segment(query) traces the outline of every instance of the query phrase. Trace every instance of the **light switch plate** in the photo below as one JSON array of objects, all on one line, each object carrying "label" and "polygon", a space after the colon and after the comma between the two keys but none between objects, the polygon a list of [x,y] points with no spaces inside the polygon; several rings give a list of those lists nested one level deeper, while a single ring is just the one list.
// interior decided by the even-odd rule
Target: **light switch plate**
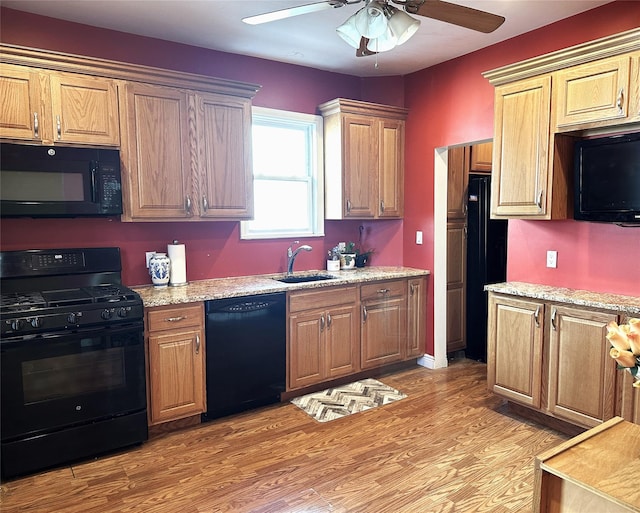
[{"label": "light switch plate", "polygon": [[146,261],[146,267],[149,268],[150,258],[156,253],[152,251],[150,253],[149,251],[145,253]]},{"label": "light switch plate", "polygon": [[416,244],[419,245],[423,244],[423,232],[421,231],[416,231]]},{"label": "light switch plate", "polygon": [[548,252],[547,250],[547,255],[546,266],[549,268],[557,268],[557,251],[555,251],[549,250]]}]

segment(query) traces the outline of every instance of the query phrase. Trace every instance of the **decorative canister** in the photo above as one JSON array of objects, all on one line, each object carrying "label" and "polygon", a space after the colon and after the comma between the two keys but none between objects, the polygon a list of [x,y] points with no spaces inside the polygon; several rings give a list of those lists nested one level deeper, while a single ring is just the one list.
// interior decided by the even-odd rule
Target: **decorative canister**
[{"label": "decorative canister", "polygon": [[170,277],[170,260],[166,253],[155,252],[149,261],[149,271],[154,286],[160,287],[164,287],[168,285]]}]

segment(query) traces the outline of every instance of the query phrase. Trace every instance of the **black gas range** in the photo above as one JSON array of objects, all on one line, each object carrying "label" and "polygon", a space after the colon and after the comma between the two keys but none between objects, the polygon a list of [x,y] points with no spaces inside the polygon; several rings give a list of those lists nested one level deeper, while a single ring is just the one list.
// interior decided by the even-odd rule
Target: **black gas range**
[{"label": "black gas range", "polygon": [[119,247],[13,251],[0,253],[0,327],[1,403],[2,477],[11,477],[101,454],[147,440],[147,431],[143,313],[143,305],[139,295],[121,283],[121,260]]}]

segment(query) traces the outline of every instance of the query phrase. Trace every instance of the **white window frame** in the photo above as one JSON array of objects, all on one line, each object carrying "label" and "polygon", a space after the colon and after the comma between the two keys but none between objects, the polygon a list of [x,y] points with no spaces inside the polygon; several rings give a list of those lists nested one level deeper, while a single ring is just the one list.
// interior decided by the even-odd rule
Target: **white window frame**
[{"label": "white window frame", "polygon": [[[251,221],[241,221],[240,226],[240,238],[245,240],[256,239],[317,237],[324,236],[324,177],[323,136],[323,120],[322,116],[253,106],[252,111],[252,121],[277,127],[288,127],[295,126],[304,128],[308,135],[309,168],[309,174],[307,178],[310,182],[311,190],[311,203],[308,207],[310,211],[310,225],[307,230],[283,230],[273,227],[273,229],[260,231],[251,229]],[[281,202],[287,199],[279,196],[275,201]],[[273,181],[282,180],[282,177],[274,177]],[[260,176],[259,179],[269,179],[269,176]],[[254,170],[254,180],[257,178]]]}]

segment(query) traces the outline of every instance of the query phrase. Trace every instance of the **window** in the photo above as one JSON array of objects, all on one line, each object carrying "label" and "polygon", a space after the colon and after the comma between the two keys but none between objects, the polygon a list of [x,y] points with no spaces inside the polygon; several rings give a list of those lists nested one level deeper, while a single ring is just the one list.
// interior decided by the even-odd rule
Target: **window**
[{"label": "window", "polygon": [[256,107],[252,109],[252,137],[254,192],[254,220],[241,222],[241,239],[306,237],[324,235],[323,142],[322,117],[313,115]]}]

